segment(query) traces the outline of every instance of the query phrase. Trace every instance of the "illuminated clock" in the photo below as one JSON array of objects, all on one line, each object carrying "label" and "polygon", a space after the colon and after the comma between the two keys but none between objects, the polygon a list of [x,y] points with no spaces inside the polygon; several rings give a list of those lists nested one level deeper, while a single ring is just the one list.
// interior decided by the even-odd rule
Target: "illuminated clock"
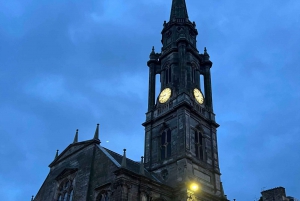
[{"label": "illuminated clock", "polygon": [[159,102],[161,103],[165,103],[170,98],[171,94],[171,89],[170,88],[166,88],[160,93],[159,98]]},{"label": "illuminated clock", "polygon": [[203,104],[204,100],[204,98],[200,90],[196,88],[195,88],[193,92],[194,92],[194,96],[197,102],[201,104]]}]

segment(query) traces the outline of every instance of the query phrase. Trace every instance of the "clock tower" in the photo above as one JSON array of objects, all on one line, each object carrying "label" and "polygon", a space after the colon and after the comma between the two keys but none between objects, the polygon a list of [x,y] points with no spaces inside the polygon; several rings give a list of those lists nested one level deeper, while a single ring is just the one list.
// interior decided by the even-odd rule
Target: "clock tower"
[{"label": "clock tower", "polygon": [[[169,186],[175,187],[177,196],[194,196],[194,200],[226,200],[220,178],[220,174],[217,141],[217,129],[219,125],[216,123],[213,108],[211,78],[210,68],[212,67],[212,63],[205,47],[203,53],[199,52],[196,45],[198,33],[195,22],[191,22],[189,19],[185,0],[172,0],[172,7],[169,22],[164,21],[162,33],[162,47],[160,53],[156,53],[153,47],[150,55],[150,59],[147,63],[149,70],[149,79],[148,110],[146,114],[146,121],[142,124],[145,128],[145,148],[144,152],[145,160],[145,167],[148,171],[160,176],[163,181]],[[201,190],[197,192],[191,192],[188,186],[192,183],[199,185]],[[156,87],[156,75],[160,76],[160,90],[157,98],[155,91]]]}]

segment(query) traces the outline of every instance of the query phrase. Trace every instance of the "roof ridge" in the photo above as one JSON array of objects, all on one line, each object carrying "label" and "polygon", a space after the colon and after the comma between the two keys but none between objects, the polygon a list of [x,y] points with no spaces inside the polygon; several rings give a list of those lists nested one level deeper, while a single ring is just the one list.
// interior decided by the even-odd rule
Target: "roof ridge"
[{"label": "roof ridge", "polygon": [[118,168],[121,167],[120,163],[112,156],[111,155],[107,150],[111,151],[108,149],[106,149],[106,148],[99,145],[98,146],[103,153],[115,164]]},{"label": "roof ridge", "polygon": [[[120,155],[120,154],[113,151],[107,148],[103,147],[104,149],[109,151],[120,156],[121,157],[123,157],[123,155]],[[139,161],[135,161],[127,157],[126,158],[126,159],[138,164],[140,164],[140,162]]]},{"label": "roof ridge", "polygon": [[267,190],[261,191],[264,192],[269,191],[282,188],[285,189],[285,188],[281,186],[277,186],[279,187],[275,187]]}]

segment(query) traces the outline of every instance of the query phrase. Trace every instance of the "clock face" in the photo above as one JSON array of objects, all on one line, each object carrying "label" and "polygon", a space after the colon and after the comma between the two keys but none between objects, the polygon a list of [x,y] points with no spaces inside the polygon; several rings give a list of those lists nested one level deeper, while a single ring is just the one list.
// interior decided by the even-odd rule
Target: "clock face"
[{"label": "clock face", "polygon": [[170,98],[171,94],[171,89],[169,88],[164,89],[160,94],[159,97],[159,101],[160,103],[164,103]]},{"label": "clock face", "polygon": [[193,92],[194,92],[195,99],[196,99],[198,103],[203,104],[204,100],[204,98],[200,90],[196,88],[195,88]]}]

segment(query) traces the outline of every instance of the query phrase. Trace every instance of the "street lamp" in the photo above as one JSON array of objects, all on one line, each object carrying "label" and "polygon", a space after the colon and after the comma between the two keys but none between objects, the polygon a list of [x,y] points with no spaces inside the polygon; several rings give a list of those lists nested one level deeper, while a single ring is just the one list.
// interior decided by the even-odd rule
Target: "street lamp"
[{"label": "street lamp", "polygon": [[194,182],[190,184],[190,190],[194,191],[194,192],[198,190],[199,189],[199,185],[196,183]]}]

